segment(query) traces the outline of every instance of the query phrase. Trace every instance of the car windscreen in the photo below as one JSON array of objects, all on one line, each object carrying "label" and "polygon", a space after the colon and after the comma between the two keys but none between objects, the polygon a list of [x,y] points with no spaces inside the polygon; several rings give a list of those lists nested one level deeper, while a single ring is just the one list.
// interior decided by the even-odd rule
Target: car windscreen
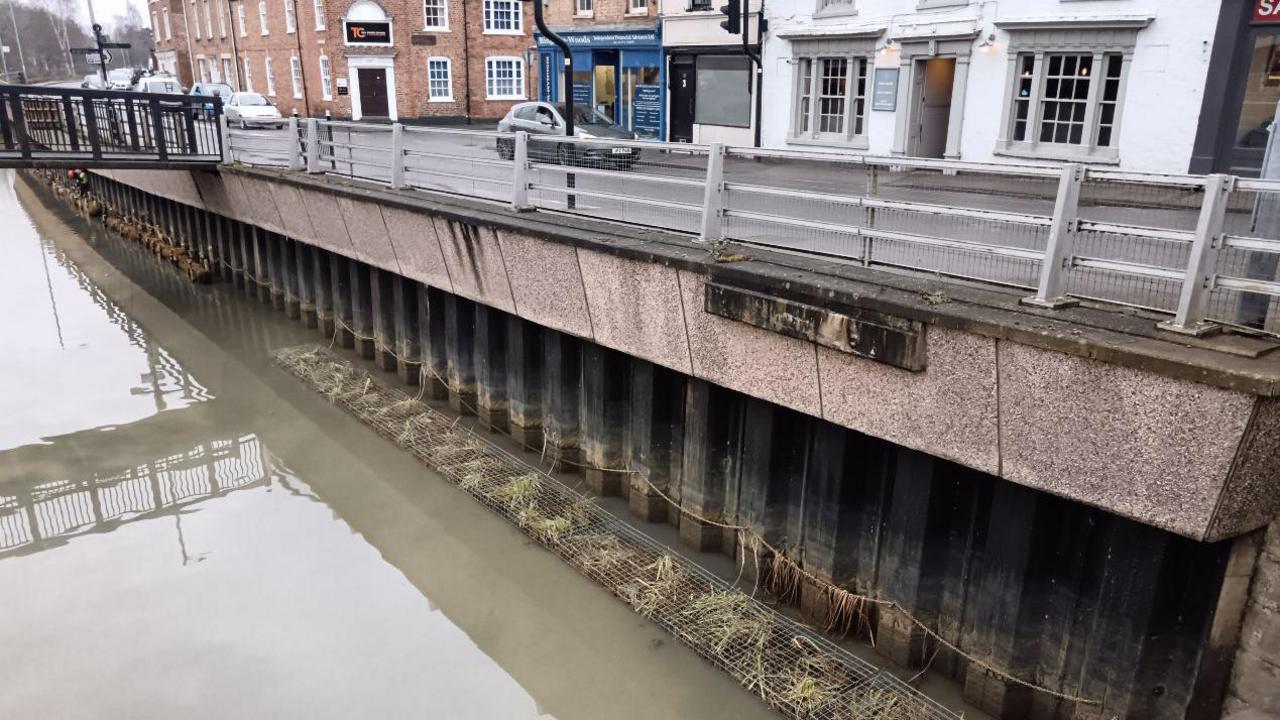
[{"label": "car windscreen", "polygon": [[[598,111],[591,108],[576,105],[574,108],[574,119],[575,125],[595,125],[612,126],[613,124],[609,118]],[[557,110],[563,118],[567,113],[564,105],[558,105]]]},{"label": "car windscreen", "polygon": [[240,106],[267,106],[270,104],[263,95],[253,94],[241,94],[237,102]]}]

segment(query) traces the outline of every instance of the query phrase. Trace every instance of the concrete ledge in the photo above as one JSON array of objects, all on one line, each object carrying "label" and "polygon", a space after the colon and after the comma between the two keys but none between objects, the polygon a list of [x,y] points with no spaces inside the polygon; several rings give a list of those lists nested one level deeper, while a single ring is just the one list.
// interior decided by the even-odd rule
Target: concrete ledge
[{"label": "concrete ledge", "polygon": [[[1280,412],[1269,398],[1280,397],[1280,356],[1264,343],[1227,338],[1192,339],[1158,333],[1154,317],[1087,306],[1053,311],[1019,305],[1021,293],[834,263],[825,259],[741,247],[748,260],[721,263],[686,236],[548,213],[520,213],[483,201],[366,186],[346,180],[264,169],[226,168],[185,183],[158,183],[138,172],[113,174],[121,182],[147,182],[159,194],[272,228],[303,206],[311,229],[301,240],[403,274],[470,299],[655,363],[864,433],[1201,540],[1228,537],[1259,527],[1274,515],[1280,502]],[[782,308],[804,305],[833,316],[894,318],[890,329],[927,336],[928,348],[896,367],[827,346],[822,337],[794,336],[706,312],[708,282],[755,293]],[[307,231],[307,225],[289,218],[289,235]],[[787,323],[786,318],[765,318],[760,324]]]}]

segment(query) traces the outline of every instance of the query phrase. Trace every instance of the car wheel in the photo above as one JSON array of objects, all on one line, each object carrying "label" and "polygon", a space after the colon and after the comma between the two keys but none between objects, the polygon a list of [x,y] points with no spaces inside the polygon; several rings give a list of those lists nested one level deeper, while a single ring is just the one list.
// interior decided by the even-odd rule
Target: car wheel
[{"label": "car wheel", "polygon": [[560,144],[557,148],[557,160],[561,165],[568,166],[573,165],[573,148],[568,144]]}]

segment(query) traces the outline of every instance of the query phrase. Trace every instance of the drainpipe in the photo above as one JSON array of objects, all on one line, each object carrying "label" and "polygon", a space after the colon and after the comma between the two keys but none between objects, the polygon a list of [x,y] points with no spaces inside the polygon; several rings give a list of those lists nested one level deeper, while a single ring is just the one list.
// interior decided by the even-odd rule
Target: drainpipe
[{"label": "drainpipe", "polygon": [[[233,5],[237,0],[228,0],[225,5],[227,13],[227,21],[231,39],[231,43],[233,52],[232,65],[235,69],[236,83],[236,89],[241,91],[245,90],[245,85],[243,75],[243,65],[238,48],[238,28],[235,22],[235,16],[233,10]],[[239,0],[242,4],[244,0]]]},{"label": "drainpipe", "polygon": [[311,116],[309,96],[309,92],[306,80],[305,61],[305,57],[302,51],[301,37],[302,31],[297,6],[296,0],[283,0],[286,2],[293,3],[294,31],[297,50],[297,54],[299,61],[299,73],[302,86],[304,112],[307,117]]},{"label": "drainpipe", "polygon": [[[763,80],[762,57],[758,53],[755,57],[755,96],[754,147],[759,148],[762,142],[762,84]],[[757,19],[756,45],[758,52],[762,54],[763,44],[763,34],[766,23],[765,18],[765,0],[759,0],[760,4]]]},{"label": "drainpipe", "polygon": [[464,0],[462,4],[463,16],[462,15],[464,50],[464,113],[467,123],[471,123],[472,115],[471,68],[471,55],[469,51],[469,39],[470,35],[467,9],[469,4]]},{"label": "drainpipe", "polygon": [[[573,61],[571,49],[565,40],[546,25],[543,16],[543,0],[531,0],[534,4],[534,18],[539,31],[561,50],[564,55],[563,83],[566,90],[565,104],[566,110],[566,136],[571,138],[575,136],[574,119],[573,84]],[[744,32],[744,45],[746,36]]]}]

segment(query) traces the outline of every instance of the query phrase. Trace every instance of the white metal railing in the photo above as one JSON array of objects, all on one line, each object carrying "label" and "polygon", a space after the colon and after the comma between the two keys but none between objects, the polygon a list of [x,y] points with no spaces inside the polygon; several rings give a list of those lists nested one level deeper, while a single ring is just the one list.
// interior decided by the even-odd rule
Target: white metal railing
[{"label": "white metal railing", "polygon": [[229,159],[248,164],[282,165],[301,172],[334,174],[406,188],[457,194],[503,203],[519,209],[563,212],[687,233],[705,242],[725,239],[827,256],[868,266],[922,271],[1030,291],[1027,304],[1056,309],[1086,299],[1146,308],[1170,316],[1160,327],[1183,333],[1200,333],[1220,325],[1241,325],[1280,335],[1280,180],[1143,173],[1078,165],[1004,164],[593,138],[580,138],[319,120],[290,120],[288,133],[224,130]]}]

